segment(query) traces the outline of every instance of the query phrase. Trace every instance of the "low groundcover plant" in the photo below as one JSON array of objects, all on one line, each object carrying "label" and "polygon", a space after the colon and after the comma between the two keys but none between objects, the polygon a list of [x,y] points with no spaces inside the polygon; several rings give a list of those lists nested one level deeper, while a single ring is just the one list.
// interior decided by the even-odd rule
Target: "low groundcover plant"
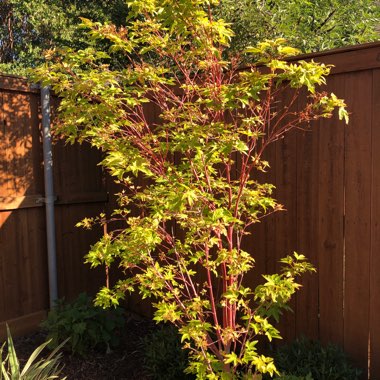
[{"label": "low groundcover plant", "polygon": [[338,346],[333,344],[323,345],[318,341],[310,340],[304,337],[302,337],[289,344],[284,345],[275,350],[274,356],[277,368],[283,373],[301,376],[305,376],[309,375],[313,380],[359,380],[362,371],[354,367],[350,362],[343,350]]},{"label": "low groundcover plant", "polygon": [[[282,268],[279,273],[263,275],[264,282],[254,289],[243,284],[244,275],[255,267],[254,252],[245,252],[243,243],[250,235],[252,226],[267,215],[283,208],[272,198],[273,185],[258,182],[257,174],[270,168],[262,156],[268,145],[281,138],[291,129],[308,126],[313,120],[330,116],[336,108],[341,118],[348,118],[344,102],[333,95],[320,90],[330,69],[322,64],[303,61],[293,63],[285,58],[298,52],[282,40],[266,41],[246,51],[256,63],[242,70],[239,57],[229,57],[225,52],[232,34],[228,24],[213,16],[212,7],[218,1],[192,0],[130,0],[130,21],[124,29],[83,19],[84,27],[88,28],[89,47],[79,51],[50,51],[47,56],[49,63],[34,72],[34,79],[51,86],[61,98],[58,131],[70,141],[87,141],[104,152],[102,164],[121,186],[118,209],[112,214],[118,225],[93,246],[86,259],[93,266],[118,264],[127,274],[113,288],[101,288],[96,303],[104,306],[117,305],[127,292],[137,289],[143,297],[154,299],[155,321],[172,322],[179,330],[183,345],[190,351],[187,372],[195,374],[198,379],[253,379],[262,373],[277,374],[273,359],[260,353],[258,349],[259,336],[268,339],[280,338],[280,333],[274,326],[291,297],[299,287],[296,277],[313,269],[302,254],[295,253],[281,260]],[[104,215],[97,219],[86,219],[80,224],[90,228],[97,220],[104,223]],[[119,56],[128,57],[126,65],[120,64]],[[302,94],[303,103],[297,101]]]},{"label": "low groundcover plant", "polygon": [[190,380],[194,379],[194,375],[186,374],[184,373],[188,362],[188,351],[181,348],[180,334],[177,329],[171,325],[163,325],[142,338],[140,342],[140,349],[142,354],[144,367],[147,373],[155,380],[176,380],[180,379],[185,380]]},{"label": "low groundcover plant", "polygon": [[73,302],[69,303],[62,299],[57,301],[55,306],[49,313],[47,319],[40,325],[48,334],[49,346],[55,348],[65,341],[65,349],[74,354],[85,356],[95,349],[101,350],[107,353],[110,349],[119,346],[121,331],[124,326],[124,316],[123,309],[119,308],[115,310],[105,310],[98,306],[93,305],[91,297],[82,292]]}]

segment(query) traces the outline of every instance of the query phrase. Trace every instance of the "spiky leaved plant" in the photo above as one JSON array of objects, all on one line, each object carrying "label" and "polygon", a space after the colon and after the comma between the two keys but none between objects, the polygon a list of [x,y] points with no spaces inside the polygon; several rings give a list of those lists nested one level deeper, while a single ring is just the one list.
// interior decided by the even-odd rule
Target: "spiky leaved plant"
[{"label": "spiky leaved plant", "polygon": [[[64,366],[60,364],[60,361],[62,354],[60,350],[67,341],[65,341],[57,347],[45,358],[38,358],[41,353],[49,343],[49,341],[42,344],[35,349],[28,359],[24,366],[21,368],[14,345],[12,337],[8,325],[7,326],[7,339],[0,348],[0,380],[43,380],[58,379],[65,380],[66,378],[61,377],[60,374]],[[7,349],[4,358],[3,353],[6,345]]]}]

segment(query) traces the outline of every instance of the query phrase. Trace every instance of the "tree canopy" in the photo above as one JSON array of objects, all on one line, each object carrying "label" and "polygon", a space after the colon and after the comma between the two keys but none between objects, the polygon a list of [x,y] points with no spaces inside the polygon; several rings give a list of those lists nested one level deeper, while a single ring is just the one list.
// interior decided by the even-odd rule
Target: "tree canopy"
[{"label": "tree canopy", "polygon": [[[305,52],[310,52],[377,40],[379,36],[377,28],[380,24],[380,6],[376,0],[261,0],[222,0],[216,6],[215,15],[229,23],[235,34],[232,40],[230,50],[236,52],[266,39],[285,38],[289,44]],[[79,26],[81,17],[100,22],[109,22],[117,26],[127,26],[128,1],[122,0],[109,1],[105,0],[0,0],[0,70],[7,73],[24,74],[26,68],[38,66],[43,60],[43,51],[50,48],[67,46],[76,49],[84,47],[84,35]]]},{"label": "tree canopy", "polygon": [[286,38],[289,44],[299,49],[305,53],[374,41],[379,39],[380,16],[380,3],[374,0],[246,0],[222,0],[217,8],[220,16],[230,23],[235,35],[231,44],[233,50],[240,51],[248,45],[253,45],[266,39],[281,38]]},{"label": "tree canopy", "polygon": [[0,71],[16,74],[24,74],[26,68],[38,66],[43,60],[43,52],[48,49],[61,46],[77,49],[85,46],[83,30],[79,27],[80,17],[84,17],[102,22],[111,22],[118,26],[123,25],[129,10],[124,0],[115,0],[111,2],[104,0],[0,0]]}]

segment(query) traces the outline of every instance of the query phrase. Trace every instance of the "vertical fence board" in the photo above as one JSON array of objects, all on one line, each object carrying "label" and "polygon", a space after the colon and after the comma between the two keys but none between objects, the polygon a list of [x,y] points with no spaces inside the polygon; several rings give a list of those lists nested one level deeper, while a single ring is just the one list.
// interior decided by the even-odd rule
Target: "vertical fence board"
[{"label": "vertical fence board", "polygon": [[351,121],[349,127],[345,129],[346,148],[345,155],[345,278],[344,287],[345,291],[344,306],[344,347],[362,368],[366,368],[367,362],[369,319],[369,264],[371,240],[370,222],[371,208],[371,121],[372,71],[364,71],[350,75],[350,80],[346,82],[345,98],[351,113]]},{"label": "vertical fence board", "polygon": [[[262,276],[264,274],[270,273],[273,269],[268,263],[268,252],[273,252],[274,216],[270,215],[263,218],[257,223],[250,228],[251,235],[246,236],[243,240],[243,249],[248,252],[251,253],[255,261],[254,268],[246,274],[245,279],[246,286],[250,287],[254,290],[257,285],[262,284],[264,280]],[[268,183],[273,184],[274,182],[276,161],[275,160],[275,151],[276,147],[273,143],[267,149],[264,155],[263,159],[269,161],[270,168],[263,172],[258,171],[254,172],[252,179],[260,184]]]},{"label": "vertical fence board", "polygon": [[[324,343],[331,342],[343,344],[343,232],[344,190],[344,126],[342,122],[338,123],[336,118],[322,121],[319,130],[319,173],[315,181],[315,185],[318,189],[318,240],[316,244],[318,251],[319,294],[320,332],[320,338]],[[344,83],[347,78],[341,74],[329,78],[329,89],[337,92],[339,96],[344,96]],[[339,93],[339,88],[343,94]]]},{"label": "vertical fence board", "polygon": [[[46,236],[45,210],[43,207],[33,208],[27,210],[26,222],[29,235],[28,234],[27,245],[23,253],[24,259],[29,261],[29,266],[24,269],[29,272],[29,278],[27,299],[28,307],[28,313],[25,314],[33,313],[45,309],[49,299],[48,288],[47,257],[44,253],[46,248],[45,242]],[[37,252],[40,254],[35,254]]]},{"label": "vertical fence board", "polygon": [[3,93],[3,122],[5,126],[6,134],[6,140],[5,153],[7,164],[6,183],[3,187],[2,194],[16,195],[25,195],[29,190],[30,183],[34,183],[32,157],[32,141],[31,132],[34,126],[31,114],[30,99],[30,94],[10,93]]},{"label": "vertical fence board", "polygon": [[77,296],[80,292],[88,292],[93,295],[101,286],[105,284],[103,272],[103,268],[100,268],[92,270],[88,264],[84,264],[84,256],[88,253],[91,244],[93,244],[100,238],[101,234],[100,227],[90,231],[75,227],[76,223],[85,217],[93,217],[98,215],[99,211],[98,204],[88,204],[86,205],[63,205],[57,206],[56,212],[57,236],[57,258],[58,264],[59,296],[71,300]]},{"label": "vertical fence board", "polygon": [[[318,237],[316,233],[316,229],[318,217],[318,188],[317,184],[319,165],[319,130],[320,126],[319,123],[310,130],[302,131],[297,132],[297,191],[296,195],[297,199],[296,211],[297,217],[297,252],[304,254],[313,265],[318,269],[318,254],[317,247]],[[296,336],[307,336],[313,339],[318,339],[318,326],[319,322],[318,317],[319,309],[318,286],[319,273],[307,274],[300,279],[302,287],[296,296]]]},{"label": "vertical fence board", "polygon": [[379,356],[380,350],[380,325],[379,321],[380,301],[380,215],[380,171],[379,167],[380,159],[380,151],[379,147],[380,141],[380,69],[373,71],[372,117],[372,178],[371,201],[371,241],[370,276],[370,369],[370,374],[372,379],[376,379],[380,378],[380,360]]},{"label": "vertical fence board", "polygon": [[[270,274],[274,272],[275,268],[274,267],[272,254],[275,250],[276,232],[276,222],[275,213],[264,218],[260,227],[261,230],[256,233],[255,239],[260,241],[259,246],[262,246],[264,263],[261,264],[257,269],[257,276],[260,276],[260,282],[264,282],[260,274],[266,273]],[[276,173],[277,161],[276,152],[277,148],[276,144],[269,145],[264,155],[264,157],[268,162],[270,166],[265,173],[260,173],[258,179],[262,183],[268,183],[274,185],[276,182]],[[276,193],[272,195],[276,200]],[[262,267],[263,272],[259,272]]]},{"label": "vertical fence board", "polygon": [[2,295],[4,302],[4,308],[0,313],[3,320],[10,319],[16,316],[22,315],[19,305],[18,298],[19,300],[19,287],[20,283],[18,275],[18,254],[17,256],[18,249],[17,242],[19,241],[15,235],[18,230],[20,234],[25,232],[18,229],[18,220],[14,217],[10,218],[11,212],[1,212],[6,219],[1,229],[0,240],[3,268],[2,276],[4,287],[4,292]]},{"label": "vertical fence board", "polygon": [[[283,139],[276,142],[276,163],[275,170],[276,174],[275,183],[276,186],[275,197],[280,203],[284,205],[286,211],[276,213],[274,218],[275,222],[275,246],[274,251],[268,253],[268,259],[273,261],[274,271],[279,272],[281,265],[278,260],[290,254],[296,249],[296,231],[297,227],[296,214],[296,195],[297,181],[296,158],[296,134],[293,130]],[[295,339],[295,319],[296,305],[294,297],[290,304],[293,312],[286,311],[281,317],[279,328],[283,337],[286,341]]]}]

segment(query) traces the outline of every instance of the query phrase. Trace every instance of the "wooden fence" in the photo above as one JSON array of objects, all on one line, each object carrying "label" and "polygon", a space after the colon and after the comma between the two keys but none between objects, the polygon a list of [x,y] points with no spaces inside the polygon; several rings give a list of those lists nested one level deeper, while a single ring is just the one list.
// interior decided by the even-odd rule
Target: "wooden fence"
[{"label": "wooden fence", "polygon": [[[302,280],[304,286],[292,302],[294,313],[286,313],[280,325],[286,341],[302,334],[342,345],[346,351],[366,373],[364,378],[380,379],[380,324],[377,319],[380,309],[380,167],[380,42],[303,57],[335,65],[326,88],[347,101],[350,114],[350,125],[346,126],[335,118],[318,122],[311,131],[295,131],[269,148],[267,157],[272,169],[261,179],[277,185],[276,198],[286,206],[287,212],[275,214],[256,227],[246,246],[256,259],[256,273],[269,273],[278,269],[278,259],[295,250],[305,254],[318,269],[317,274],[305,276]],[[48,306],[44,209],[39,201],[43,194],[42,148],[39,124],[39,93],[30,89],[19,80],[3,76],[0,80],[0,114],[3,125],[0,130],[0,321],[13,320],[18,328],[32,325],[42,318]],[[100,168],[96,164],[100,159],[99,154],[84,147],[68,147],[58,144],[54,150],[55,173],[55,190],[58,197],[56,211],[59,282],[59,296],[73,297],[82,290],[93,292],[102,281],[102,272],[90,272],[82,263],[89,246],[99,237],[100,231],[87,232],[75,228],[74,224],[83,217],[96,214],[107,207],[107,192],[112,193],[112,186],[105,184]],[[134,311],[150,314],[151,306],[132,297],[129,304]],[[249,280],[252,284],[258,280],[254,273]]]},{"label": "wooden fence", "polygon": [[287,341],[302,334],[328,342],[339,343],[361,368],[368,370],[371,379],[380,379],[380,154],[380,43],[362,46],[315,55],[314,60],[336,65],[328,79],[327,90],[346,100],[350,114],[350,124],[346,126],[336,118],[319,122],[309,131],[295,131],[269,149],[267,157],[271,165],[271,169],[264,179],[278,187],[275,196],[286,207],[287,212],[274,214],[256,228],[247,248],[256,256],[258,271],[271,272],[276,269],[276,261],[294,250],[305,254],[317,268],[317,274],[309,275],[302,280],[304,286],[293,302],[294,313],[288,313],[283,319],[280,329]]},{"label": "wooden fence", "polygon": [[[0,80],[0,279],[0,335],[4,335],[5,320],[11,326],[14,334],[22,333],[37,325],[44,317],[48,308],[47,255],[45,223],[42,139],[40,121],[40,92],[30,88],[24,80],[1,75]],[[84,146],[66,146],[60,143],[54,146],[54,184],[57,197],[56,210],[58,276],[59,296],[71,299],[82,291],[95,292],[101,282],[102,273],[90,271],[83,263],[83,257],[90,247],[100,236],[100,231],[84,231],[74,226],[84,216],[96,215],[104,209],[107,201],[107,193],[101,170],[97,164],[100,160],[99,153]]]}]

